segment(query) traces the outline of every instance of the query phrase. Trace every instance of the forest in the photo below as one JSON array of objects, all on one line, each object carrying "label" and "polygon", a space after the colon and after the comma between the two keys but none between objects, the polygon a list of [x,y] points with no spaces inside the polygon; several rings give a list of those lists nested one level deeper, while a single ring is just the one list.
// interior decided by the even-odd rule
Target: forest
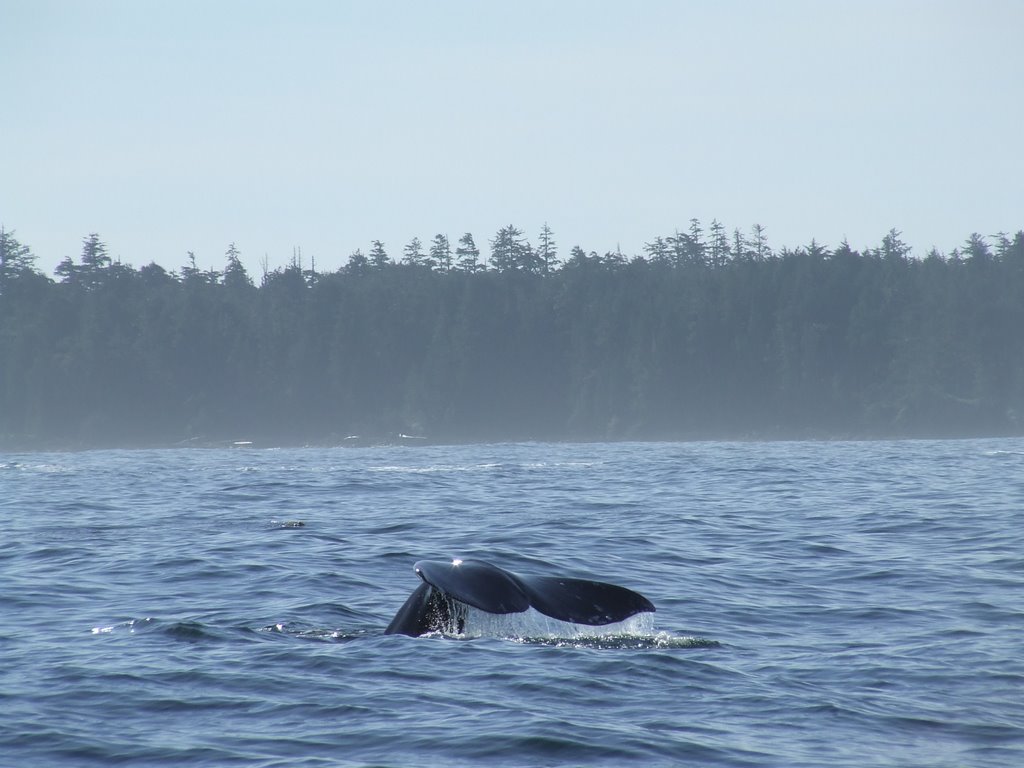
[{"label": "forest", "polygon": [[0,228],[0,447],[6,450],[95,447],[253,445],[548,440],[833,439],[1024,434],[1024,234],[972,235],[953,252],[916,255],[893,229],[873,248],[808,246],[772,250],[760,225],[746,233],[691,219],[689,228],[652,239],[639,255],[587,252],[578,246],[561,255],[547,224],[533,243],[515,226],[504,227],[480,250],[470,232],[451,244],[446,234],[407,243],[394,258],[379,240],[333,272],[320,272],[297,259],[254,280],[231,243],[222,270],[200,270],[192,253],[173,271],[153,263],[137,268],[111,259],[98,233],[84,237],[80,258],[63,260],[51,278],[38,270],[30,247]]}]

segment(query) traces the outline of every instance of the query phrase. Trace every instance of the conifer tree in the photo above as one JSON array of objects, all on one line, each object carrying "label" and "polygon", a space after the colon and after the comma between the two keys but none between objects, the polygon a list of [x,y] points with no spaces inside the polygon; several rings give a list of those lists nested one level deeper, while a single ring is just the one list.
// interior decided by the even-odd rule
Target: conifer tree
[{"label": "conifer tree", "polygon": [[665,238],[658,236],[652,242],[644,244],[644,251],[648,254],[648,258],[653,262],[669,262],[671,250]]},{"label": "conifer tree", "polygon": [[83,240],[83,248],[81,258],[81,262],[86,271],[92,273],[97,273],[110,266],[112,260],[107,253],[106,245],[101,241],[97,233],[92,233]]},{"label": "conifer tree", "polygon": [[759,224],[754,224],[752,228],[752,242],[753,254],[756,261],[764,261],[772,256],[771,248],[769,247],[765,233],[765,228]]},{"label": "conifer tree", "polygon": [[992,258],[991,250],[985,238],[978,233],[974,231],[963,245],[963,252],[967,254],[968,260],[973,263],[978,264],[989,262]]},{"label": "conifer tree", "polygon": [[579,245],[574,245],[570,252],[570,259],[569,263],[574,265],[581,266],[586,263],[588,257],[584,249]]},{"label": "conifer tree", "polygon": [[351,274],[362,275],[368,271],[370,264],[369,259],[364,255],[360,249],[357,249],[350,254],[345,271]]},{"label": "conifer tree", "polygon": [[555,263],[557,259],[557,247],[553,237],[553,233],[546,221],[541,230],[538,240],[538,247],[536,253],[537,257],[540,261],[540,268],[543,273],[547,274]]},{"label": "conifer tree", "polygon": [[703,263],[703,245],[689,233],[680,232],[676,230],[674,234],[666,239],[670,261],[677,267]]},{"label": "conifer tree", "polygon": [[480,252],[471,233],[467,232],[459,239],[459,244],[455,252],[457,259],[457,268],[461,271],[473,273],[480,269],[479,259]]},{"label": "conifer tree", "polygon": [[441,234],[436,234],[432,242],[429,253],[429,258],[431,265],[445,272],[451,271],[452,265],[452,253],[447,235]]},{"label": "conifer tree", "polygon": [[691,217],[690,222],[688,246],[688,261],[697,264],[704,264],[706,260],[706,253],[707,249],[704,241],[702,228],[699,219]]},{"label": "conifer tree", "polygon": [[749,260],[751,256],[748,242],[739,228],[735,228],[733,234],[732,255],[735,260]]},{"label": "conifer tree", "polygon": [[498,231],[495,237],[491,242],[491,264],[496,271],[502,272],[526,269],[529,264],[529,255],[532,251],[523,236],[523,232],[511,224]]},{"label": "conifer tree", "polygon": [[22,244],[14,237],[14,232],[6,230],[0,225],[0,293],[3,293],[6,284],[21,273],[32,269],[35,258],[29,247]]},{"label": "conifer tree", "polygon": [[709,247],[711,264],[714,266],[721,266],[727,261],[729,254],[729,246],[727,237],[725,233],[725,228],[717,219],[713,219],[710,228],[710,243]]},{"label": "conifer tree", "polygon": [[902,233],[893,227],[883,238],[881,248],[877,252],[880,257],[888,261],[904,261],[909,255],[912,248],[901,239]]},{"label": "conifer tree", "polygon": [[62,277],[64,282],[76,283],[88,288],[94,288],[100,285],[104,280],[105,274],[111,263],[106,246],[99,238],[98,233],[92,233],[83,240],[83,246],[79,265],[74,264],[70,257],[63,259],[56,269],[56,273]]},{"label": "conifer tree", "polygon": [[[201,272],[198,268],[195,253],[191,250],[186,253],[188,261],[187,265],[181,268],[182,277],[184,283],[188,284],[200,280]],[[264,273],[267,273],[265,268]]]},{"label": "conifer tree", "polygon": [[425,260],[422,248],[422,243],[418,237],[413,237],[411,241],[403,248],[403,263],[409,265],[423,265]]},{"label": "conifer tree", "polygon": [[541,272],[541,260],[523,236],[521,229],[510,224],[498,230],[494,240],[490,242],[490,263],[499,272],[512,271]]},{"label": "conifer tree", "polygon": [[391,263],[383,243],[379,240],[374,240],[371,244],[371,249],[369,255],[370,264],[376,269],[382,269]]},{"label": "conifer tree", "polygon": [[226,252],[227,264],[223,273],[223,284],[227,287],[232,290],[244,289],[252,287],[253,283],[240,259],[240,251],[233,241]]}]

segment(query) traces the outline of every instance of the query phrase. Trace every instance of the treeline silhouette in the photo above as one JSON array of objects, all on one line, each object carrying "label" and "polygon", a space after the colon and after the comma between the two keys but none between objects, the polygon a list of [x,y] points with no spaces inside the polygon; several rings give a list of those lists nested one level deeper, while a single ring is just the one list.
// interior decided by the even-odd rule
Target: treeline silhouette
[{"label": "treeline silhouette", "polygon": [[774,252],[758,225],[748,235],[692,220],[688,230],[656,238],[636,257],[574,249],[562,260],[546,224],[534,245],[513,225],[497,232],[484,259],[469,232],[453,248],[442,234],[425,246],[416,238],[393,260],[379,240],[335,272],[320,272],[299,262],[265,273],[255,286],[232,244],[223,270],[200,271],[193,255],[173,273],[153,263],[138,269],[111,259],[97,234],[85,238],[79,260],[64,259],[52,279],[36,270],[32,252],[9,231],[0,230],[0,445],[12,448],[168,444],[372,442],[413,437],[437,440],[793,438],[992,435],[1024,433],[1024,235],[970,236],[961,249],[914,258],[896,230],[863,251],[817,244]]}]

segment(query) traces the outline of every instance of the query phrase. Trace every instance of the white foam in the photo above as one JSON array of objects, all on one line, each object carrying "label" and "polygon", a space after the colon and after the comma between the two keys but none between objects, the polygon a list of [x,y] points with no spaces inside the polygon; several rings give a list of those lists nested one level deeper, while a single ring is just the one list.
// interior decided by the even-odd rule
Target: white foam
[{"label": "white foam", "polygon": [[[571,639],[634,636],[651,636],[654,632],[654,614],[649,612],[638,613],[622,621],[601,625],[588,625],[562,621],[546,616],[532,607],[521,613],[497,614],[489,613],[466,605],[456,604],[456,616],[451,627],[446,628],[445,634],[460,635],[464,637],[486,637],[546,639]],[[458,623],[462,624],[462,632],[458,632]]]},{"label": "white foam", "polygon": [[152,622],[154,620],[148,617],[140,619],[134,619],[105,626],[96,626],[91,629],[91,634],[108,634],[120,631],[127,631],[133,634],[138,627],[142,627]]}]

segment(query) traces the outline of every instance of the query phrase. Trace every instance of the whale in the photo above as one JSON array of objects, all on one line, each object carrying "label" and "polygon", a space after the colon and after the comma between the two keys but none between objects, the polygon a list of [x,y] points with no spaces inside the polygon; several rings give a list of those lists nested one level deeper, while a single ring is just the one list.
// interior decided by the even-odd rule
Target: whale
[{"label": "whale", "polygon": [[624,621],[638,614],[656,611],[654,604],[644,596],[628,588],[604,582],[556,576],[519,575],[482,560],[457,558],[450,561],[420,560],[412,568],[422,581],[399,609],[384,633],[416,637],[433,632],[462,634],[472,609],[491,615],[507,615],[524,614],[531,610],[557,621],[585,627],[602,627]]}]

